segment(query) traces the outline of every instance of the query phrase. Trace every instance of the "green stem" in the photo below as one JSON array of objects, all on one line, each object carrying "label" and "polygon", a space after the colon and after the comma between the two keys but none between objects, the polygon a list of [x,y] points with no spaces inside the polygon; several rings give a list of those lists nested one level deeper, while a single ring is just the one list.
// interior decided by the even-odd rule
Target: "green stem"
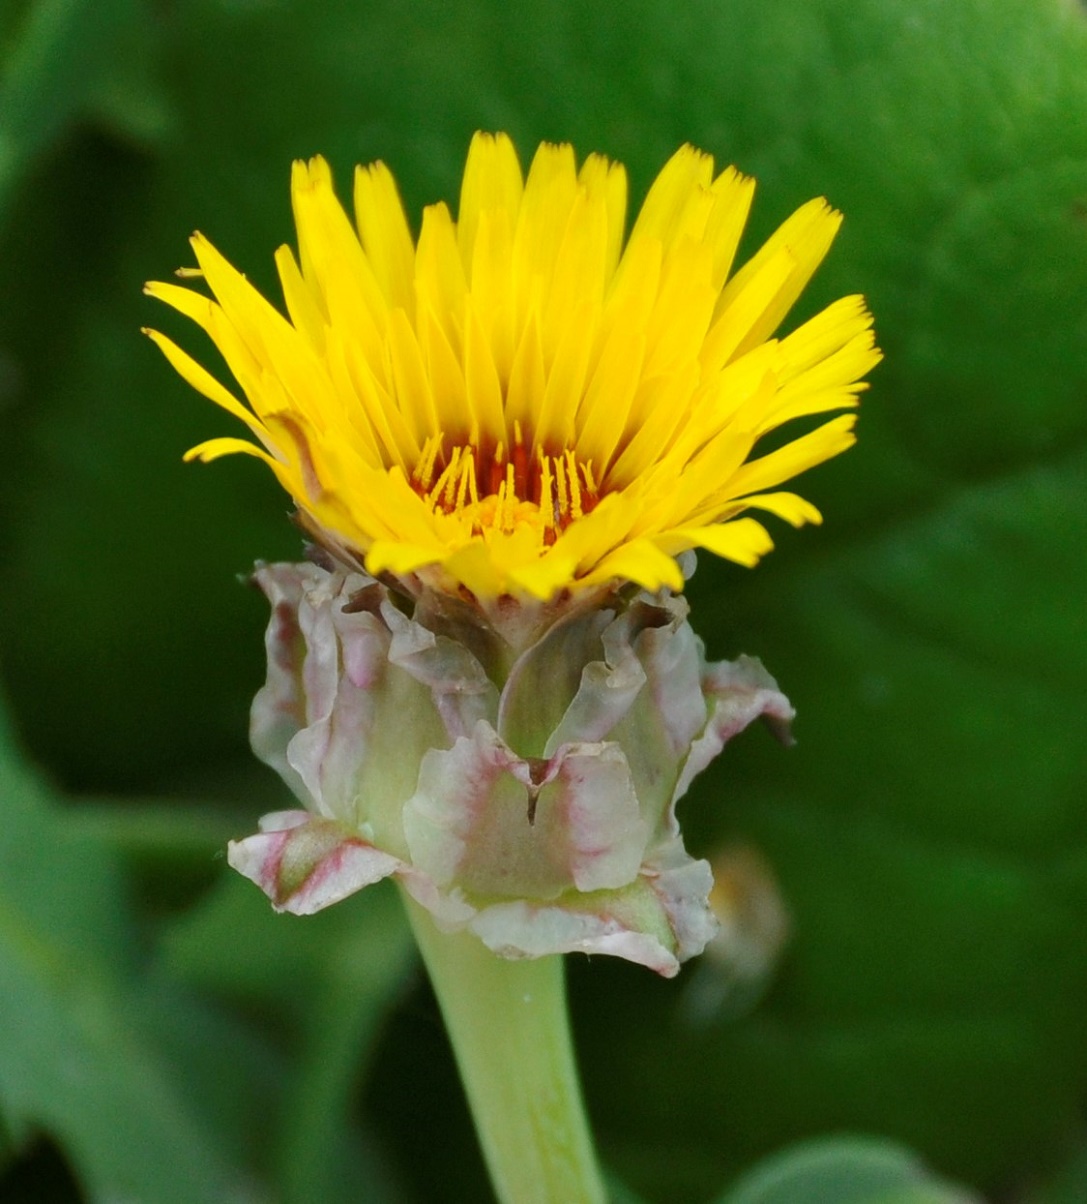
[{"label": "green stem", "polygon": [[605,1204],[606,1198],[584,1110],[570,1036],[561,956],[512,961],[493,955],[473,934],[439,932],[427,912],[406,898],[412,925],[442,1011],[496,1193],[502,1204]]}]

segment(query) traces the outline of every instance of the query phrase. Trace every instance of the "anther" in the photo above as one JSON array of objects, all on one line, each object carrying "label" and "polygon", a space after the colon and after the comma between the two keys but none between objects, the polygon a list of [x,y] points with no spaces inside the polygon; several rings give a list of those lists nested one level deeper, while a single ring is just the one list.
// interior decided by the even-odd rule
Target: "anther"
[{"label": "anther", "polygon": [[455,508],[460,511],[463,507],[470,491],[475,494],[474,481],[475,476],[474,465],[474,458],[472,452],[469,448],[462,457],[456,495]]},{"label": "anther", "polygon": [[456,475],[462,452],[461,447],[455,447],[449,461],[427,496],[427,501],[434,507],[444,505],[447,509],[451,507],[456,485]]},{"label": "anther", "polygon": [[538,458],[540,473],[539,504],[544,523],[549,529],[554,527],[557,519],[555,512],[553,489],[553,477],[549,457],[545,456],[541,449],[538,453]]},{"label": "anther", "polygon": [[486,495],[495,494],[504,476],[503,465],[506,454],[505,444],[500,442],[496,448],[494,453],[491,457],[481,456],[479,471]]},{"label": "anther", "polygon": [[567,449],[564,454],[569,482],[570,494],[570,513],[573,520],[579,519],[583,516],[581,490],[577,464],[572,450]]},{"label": "anther", "polygon": [[566,518],[569,508],[569,497],[564,459],[560,456],[553,458],[558,495],[557,517],[560,523]]},{"label": "anther", "polygon": [[514,469],[515,490],[519,498],[528,498],[530,493],[529,484],[529,476],[528,453],[524,443],[521,426],[519,420],[514,421],[514,439],[511,451],[511,462]]},{"label": "anther", "polygon": [[442,435],[433,435],[428,437],[424,445],[420,460],[412,475],[416,488],[420,491],[425,493],[430,490],[433,480],[433,473],[437,457],[441,447]]}]

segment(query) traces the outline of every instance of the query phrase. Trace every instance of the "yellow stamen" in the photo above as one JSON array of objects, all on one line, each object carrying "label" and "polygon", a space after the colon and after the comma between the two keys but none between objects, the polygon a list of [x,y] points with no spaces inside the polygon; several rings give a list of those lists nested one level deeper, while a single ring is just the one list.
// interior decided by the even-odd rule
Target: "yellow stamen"
[{"label": "yellow stamen", "polygon": [[468,490],[472,506],[478,506],[479,500],[478,487],[474,459],[471,464],[471,471],[468,476]]},{"label": "yellow stamen", "polygon": [[[427,500],[433,508],[442,503],[443,492],[448,494],[451,488],[455,488],[455,476],[463,449],[458,445],[453,450],[450,460],[427,496]],[[445,503],[448,507],[448,497]]]},{"label": "yellow stamen", "polygon": [[569,503],[569,497],[565,465],[562,457],[553,457],[554,468],[557,486],[558,502],[558,518],[560,522],[564,519],[568,511]]},{"label": "yellow stamen", "polygon": [[474,458],[472,450],[468,449],[462,457],[456,495],[455,509],[459,511],[463,509],[470,490],[473,496],[476,492],[475,479]]},{"label": "yellow stamen", "polygon": [[502,529],[511,530],[514,524],[514,517],[518,499],[516,491],[515,466],[511,461],[506,467],[505,492],[505,508],[502,515]]},{"label": "yellow stamen", "polygon": [[555,525],[555,517],[553,487],[553,477],[549,458],[542,451],[538,449],[538,460],[540,468],[540,506],[543,520],[547,528],[553,529]]},{"label": "yellow stamen", "polygon": [[578,467],[572,451],[568,449],[564,452],[570,489],[570,516],[572,520],[577,520],[583,517],[581,488],[579,480]]},{"label": "yellow stamen", "polygon": [[413,474],[413,480],[418,490],[426,494],[431,488],[436,459],[442,447],[443,439],[441,433],[429,437],[423,447],[420,461]]},{"label": "yellow stamen", "polygon": [[494,514],[490,525],[495,529],[500,530],[505,530],[505,513],[507,493],[507,485],[504,480],[500,485],[496,496]]}]

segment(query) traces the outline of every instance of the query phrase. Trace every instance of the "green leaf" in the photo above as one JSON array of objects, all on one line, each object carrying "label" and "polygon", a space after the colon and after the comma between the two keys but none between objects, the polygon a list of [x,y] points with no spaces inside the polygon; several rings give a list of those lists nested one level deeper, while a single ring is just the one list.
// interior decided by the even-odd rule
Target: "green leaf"
[{"label": "green leaf", "polygon": [[[351,1144],[351,1104],[355,1087],[365,1080],[374,1048],[392,1004],[402,993],[406,973],[415,966],[414,943],[404,917],[401,900],[390,890],[372,892],[362,902],[366,908],[344,908],[344,937],[325,959],[326,972],[316,991],[304,1035],[299,1078],[288,1105],[278,1159],[283,1200],[303,1204],[312,1199],[353,1201],[358,1193],[345,1185],[357,1180],[358,1156]],[[370,1199],[393,1199],[391,1182],[378,1180],[372,1168],[368,1177]],[[375,1155],[371,1152],[366,1159],[373,1169]]]},{"label": "green leaf", "polygon": [[353,1126],[352,1103],[356,1085],[366,1077],[367,1065],[384,1020],[414,963],[414,946],[400,900],[391,888],[375,887],[311,918],[275,914],[261,892],[233,873],[223,880],[203,906],[175,923],[162,944],[163,967],[168,974],[215,997],[260,1010],[293,1029],[293,1069],[282,1096],[272,1163],[281,1199],[290,1204],[315,1200],[348,1203],[357,1198],[357,1184],[367,1182],[367,1197],[376,1203],[392,1197],[393,1189],[368,1138]]},{"label": "green leaf", "polygon": [[608,1194],[609,1204],[647,1204],[643,1198],[632,1191],[616,1176],[605,1168],[604,1177]]},{"label": "green leaf", "polygon": [[69,829],[42,784],[19,763],[6,731],[0,731],[0,798],[4,818],[0,831],[0,1100],[6,1124],[18,1142],[40,1127],[60,1141],[94,1199],[129,1198],[152,1204],[209,1204],[241,1198],[244,1184],[222,1150],[177,1093],[163,1058],[140,1030],[147,1004],[132,971],[132,934],[115,862],[108,848]]},{"label": "green leaf", "polygon": [[1087,1196],[1087,1147],[1081,1144],[1063,1166],[1042,1185],[1026,1193],[1025,1198],[1026,1204],[1077,1204]]},{"label": "green leaf", "polygon": [[[354,1200],[361,1182],[374,1204],[393,1198],[391,1180],[368,1134],[352,1125],[351,1099],[384,1016],[412,962],[412,945],[396,896],[380,890],[309,925],[284,925],[259,892],[226,869],[223,853],[228,836],[242,830],[246,821],[183,802],[81,801],[68,824],[82,835],[93,835],[121,853],[158,907],[164,893],[191,905],[186,915],[159,922],[157,959],[143,1002],[142,1027],[166,1058],[176,1087],[237,1159],[278,1183],[277,1200]],[[191,907],[194,882],[204,885],[212,874],[217,882],[201,904]],[[250,1018],[257,1010],[273,1022],[255,1030]],[[284,1051],[281,1031],[284,1021],[293,1031]]]},{"label": "green leaf", "polygon": [[719,1204],[969,1204],[970,1197],[953,1187],[940,1185],[909,1150],[890,1142],[874,1138],[838,1137],[813,1140],[788,1149],[760,1163],[719,1200]]},{"label": "green leaf", "polygon": [[142,140],[160,137],[167,127],[166,110],[153,78],[149,14],[140,0],[34,0],[25,6],[15,30],[7,30],[8,44],[0,61],[0,213],[2,217],[20,181],[38,156],[77,119],[96,116],[122,135]]},{"label": "green leaf", "polygon": [[68,815],[69,826],[85,836],[106,844],[119,855],[143,905],[162,909],[190,905],[200,892],[224,875],[224,852],[228,841],[252,822],[250,817],[189,799],[96,799],[85,795]]}]

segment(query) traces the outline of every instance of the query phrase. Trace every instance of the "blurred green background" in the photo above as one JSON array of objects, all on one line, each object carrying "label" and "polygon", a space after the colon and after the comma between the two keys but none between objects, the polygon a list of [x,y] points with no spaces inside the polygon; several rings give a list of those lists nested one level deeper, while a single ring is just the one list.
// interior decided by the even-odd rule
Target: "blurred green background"
[{"label": "blurred green background", "polygon": [[[145,1204],[486,1201],[490,1195],[435,1006],[420,976],[393,896],[376,889],[313,919],[275,918],[257,890],[226,872],[221,846],[282,801],[282,788],[246,751],[247,704],[263,676],[264,600],[238,583],[255,558],[298,557],[284,496],[255,461],[185,468],[180,452],[232,424],[179,381],[137,329],[154,322],[212,363],[198,333],[141,296],[141,284],[190,261],[185,237],[196,227],[273,294],[272,250],[290,238],[289,161],[324,152],[345,186],[354,162],[386,159],[413,215],[434,198],[454,199],[472,130],[507,129],[526,162],[539,139],[565,140],[627,163],[635,202],[676,145],[687,140],[759,178],[748,249],[809,196],[826,194],[848,220],[796,318],[848,291],[868,295],[886,357],[863,404],[858,448],[804,480],[827,524],[793,535],[754,573],[704,561],[691,587],[695,622],[715,656],[760,655],[798,707],[797,748],[784,753],[760,730],[733,744],[683,804],[690,843],[703,854],[734,843],[762,852],[790,915],[791,939],[771,979],[730,990],[703,966],[669,982],[608,959],[571,962],[572,1001],[589,1102],[605,1159],[633,1194],[663,1204],[714,1200],[773,1152],[818,1135],[870,1133],[914,1149],[931,1169],[998,1202],[1087,1202],[1087,616],[1087,22],[1076,0],[426,0],[3,0],[0,18],[0,670],[11,713],[0,762],[0,1201],[122,1200]],[[806,1201],[800,1188],[776,1197],[741,1188],[729,1199]]]}]

